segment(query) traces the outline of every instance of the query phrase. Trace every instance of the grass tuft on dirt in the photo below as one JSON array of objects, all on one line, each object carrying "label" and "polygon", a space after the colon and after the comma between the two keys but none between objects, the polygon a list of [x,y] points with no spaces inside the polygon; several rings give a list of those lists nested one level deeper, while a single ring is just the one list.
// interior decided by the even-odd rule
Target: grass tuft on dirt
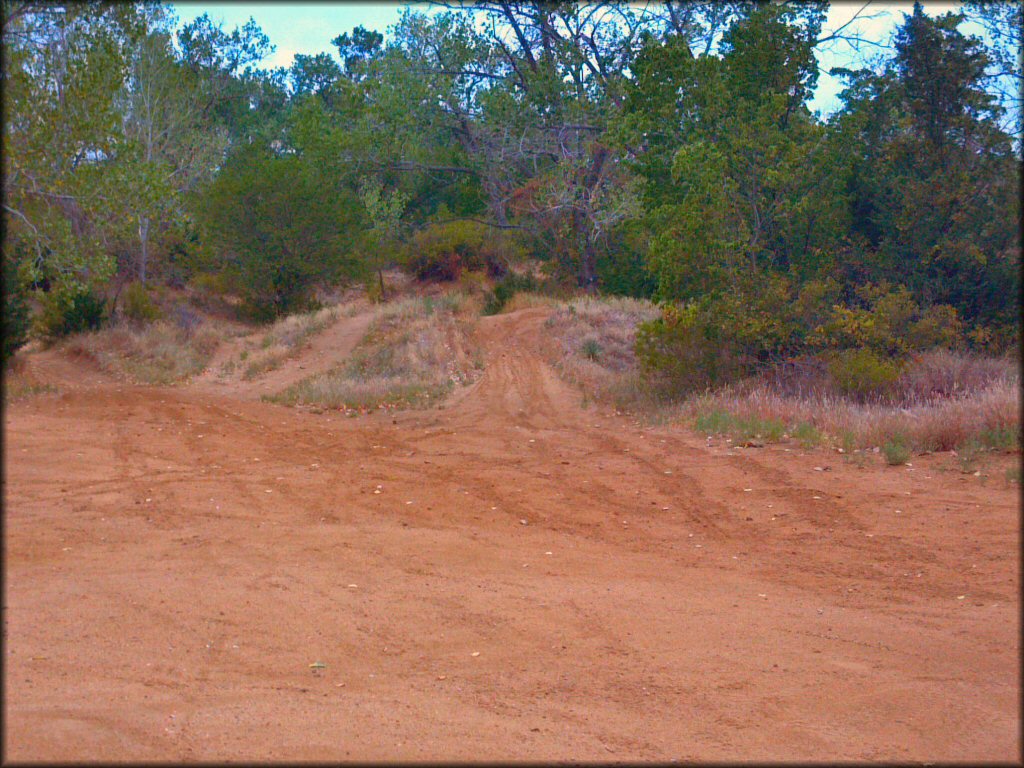
[{"label": "grass tuft on dirt", "polygon": [[137,383],[163,385],[178,383],[202,372],[222,340],[222,334],[210,324],[203,323],[183,325],[167,321],[158,321],[147,325],[124,323],[69,338],[63,345],[65,352],[82,355],[94,360],[107,372],[124,376]]},{"label": "grass tuft on dirt", "polygon": [[308,377],[279,393],[263,398],[269,401],[292,406],[301,405],[361,412],[382,408],[423,407],[443,399],[457,386],[467,385],[476,379],[483,366],[482,357],[469,341],[472,319],[479,311],[478,302],[459,291],[435,296],[408,298],[381,306],[363,339],[345,363],[329,371]]}]

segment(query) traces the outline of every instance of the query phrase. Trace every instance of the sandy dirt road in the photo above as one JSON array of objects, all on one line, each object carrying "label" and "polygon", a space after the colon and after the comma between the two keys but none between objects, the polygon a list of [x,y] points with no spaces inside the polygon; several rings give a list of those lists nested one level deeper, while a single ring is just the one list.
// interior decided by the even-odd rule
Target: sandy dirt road
[{"label": "sandy dirt road", "polygon": [[439,409],[357,418],[297,411],[200,388],[137,388],[51,363],[50,375],[67,377],[61,393],[14,403],[5,413],[5,757],[10,760],[800,760],[1019,761],[1019,500],[998,474],[988,482],[941,469],[942,457],[922,457],[910,468],[855,467],[823,452],[728,448],[676,428],[642,428],[624,417],[580,406],[580,395],[560,381],[535,350],[545,310],[527,310],[480,321],[488,362],[482,379]]}]

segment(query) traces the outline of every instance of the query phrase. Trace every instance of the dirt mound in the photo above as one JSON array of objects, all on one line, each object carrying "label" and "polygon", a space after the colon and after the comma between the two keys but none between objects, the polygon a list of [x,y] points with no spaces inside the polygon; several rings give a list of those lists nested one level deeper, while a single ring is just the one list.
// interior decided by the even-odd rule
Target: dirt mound
[{"label": "dirt mound", "polygon": [[[1019,500],[997,473],[986,479],[943,470],[942,457],[925,457],[902,469],[856,467],[822,452],[725,448],[671,427],[646,429],[604,410],[581,407],[581,395],[558,378],[537,352],[546,308],[481,319],[478,332],[488,359],[483,378],[438,409],[351,419],[332,413],[317,415],[253,401],[258,389],[203,380],[178,389],[115,386],[99,377],[81,381],[55,401],[28,399],[6,410],[7,756],[13,760],[403,760],[1019,760]],[[284,377],[344,354],[363,321],[350,318],[323,332],[306,354],[274,374]],[[71,373],[44,359],[55,377]]]}]

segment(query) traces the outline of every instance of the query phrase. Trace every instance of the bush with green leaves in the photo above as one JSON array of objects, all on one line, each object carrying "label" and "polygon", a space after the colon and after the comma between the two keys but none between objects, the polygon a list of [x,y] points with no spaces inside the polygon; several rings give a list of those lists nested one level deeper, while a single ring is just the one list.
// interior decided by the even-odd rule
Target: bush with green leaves
[{"label": "bush with green leaves", "polygon": [[44,295],[42,302],[42,310],[36,319],[35,330],[45,341],[52,341],[78,332],[98,329],[107,318],[106,300],[91,287],[74,284],[65,284],[52,289]]},{"label": "bush with green leaves", "polygon": [[490,277],[502,277],[507,273],[511,264],[523,257],[523,249],[513,236],[474,221],[461,220],[429,225],[415,234],[409,244],[410,254],[407,266],[416,278],[422,280],[454,281],[458,279],[463,271],[485,271]]},{"label": "bush with green leaves", "polygon": [[903,356],[913,351],[922,351],[935,348],[949,348],[957,345],[963,337],[962,327],[955,309],[947,305],[933,305],[922,309],[904,286],[868,285],[857,288],[854,301],[845,305],[835,304],[825,321],[814,329],[809,338],[810,345],[817,348],[846,349],[865,347],[880,355],[891,356]]},{"label": "bush with green leaves", "polygon": [[145,323],[152,322],[161,318],[163,314],[158,306],[153,300],[145,286],[139,282],[132,282],[124,290],[121,312],[125,319],[138,323]]},{"label": "bush with green leaves", "polygon": [[884,357],[868,348],[842,350],[835,354],[829,365],[829,373],[835,385],[842,394],[857,400],[867,400],[880,398],[892,393],[900,375],[901,367],[896,361]]},{"label": "bush with green leaves", "polygon": [[911,448],[908,439],[900,433],[896,433],[889,438],[882,446],[882,452],[888,465],[893,466],[905,464],[911,458]]},{"label": "bush with green leaves", "polygon": [[508,301],[517,293],[521,292],[536,291],[541,286],[532,274],[521,274],[510,271],[503,279],[496,283],[493,290],[486,295],[483,310],[484,315],[491,315],[499,313]]},{"label": "bush with green leaves", "polygon": [[3,328],[2,363],[6,364],[16,350],[27,342],[30,325],[30,318],[27,300],[27,287],[19,272],[16,261],[5,254],[3,258]]},{"label": "bush with green leaves", "polygon": [[677,394],[683,394],[735,381],[754,372],[759,367],[784,358],[800,349],[800,327],[793,315],[790,287],[786,281],[766,279],[757,289],[746,290],[742,293],[708,294],[681,306],[664,305],[661,317],[638,326],[635,349],[645,378]]},{"label": "bush with green leaves", "polygon": [[791,279],[764,273],[759,281],[739,285],[732,291],[711,292],[682,305],[665,305],[662,316],[638,328],[636,353],[647,376],[679,394],[728,383],[761,370],[798,357],[827,364],[833,383],[842,394],[861,400],[883,397],[890,392],[906,359],[915,352],[957,346],[964,335],[955,309],[945,305],[935,305],[922,309],[903,286],[861,286],[850,301],[842,303],[840,286],[833,280],[813,279],[798,285]]},{"label": "bush with green leaves", "polygon": [[361,268],[354,250],[363,221],[357,196],[338,178],[332,176],[311,157],[277,154],[264,146],[244,146],[229,158],[206,193],[200,219],[206,236],[205,245],[210,251],[211,269],[225,269],[240,290],[244,313],[258,320],[268,320],[308,306],[315,285],[358,273]]},{"label": "bush with green leaves", "polygon": [[637,326],[635,351],[644,378],[660,389],[667,389],[676,394],[684,394],[709,388],[733,379],[748,367],[747,362],[738,358],[735,346],[715,333],[715,329],[706,323],[696,304],[685,307],[665,306],[660,317]]}]

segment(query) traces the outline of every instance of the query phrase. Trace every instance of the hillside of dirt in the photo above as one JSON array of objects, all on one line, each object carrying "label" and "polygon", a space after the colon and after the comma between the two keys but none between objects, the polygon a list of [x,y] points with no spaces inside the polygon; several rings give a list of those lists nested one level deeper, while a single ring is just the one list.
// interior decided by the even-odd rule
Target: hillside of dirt
[{"label": "hillside of dirt", "polygon": [[[855,466],[834,453],[783,446],[738,449],[671,426],[647,427],[602,408],[590,406],[544,362],[538,346],[548,308],[534,308],[481,319],[476,334],[486,356],[483,377],[436,408],[353,418],[262,403],[259,396],[334,364],[351,352],[369,324],[369,314],[341,317],[280,367],[250,382],[210,373],[179,387],[131,386],[54,350],[29,354],[24,364],[58,391],[14,401],[5,410],[5,757],[12,761],[442,760],[723,761],[1020,761],[1020,504],[1016,485],[946,470],[941,456],[916,457],[907,467]],[[995,458],[1004,472],[1019,456]]]}]

